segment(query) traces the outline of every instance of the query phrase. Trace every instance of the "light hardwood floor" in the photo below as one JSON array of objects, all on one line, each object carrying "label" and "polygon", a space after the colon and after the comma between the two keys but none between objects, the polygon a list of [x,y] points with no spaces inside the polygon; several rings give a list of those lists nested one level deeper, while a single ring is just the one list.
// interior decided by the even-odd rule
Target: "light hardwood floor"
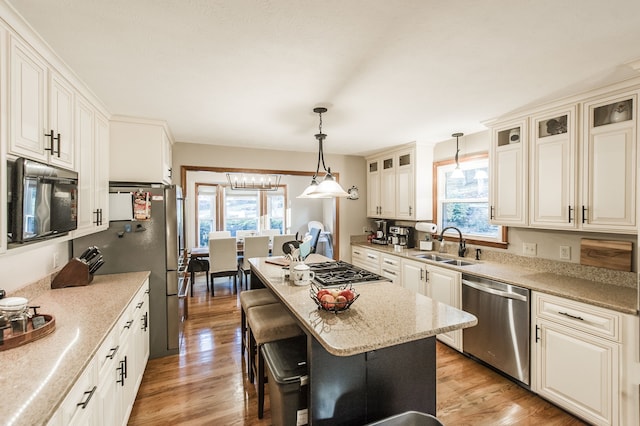
[{"label": "light hardwood floor", "polygon": [[[265,417],[258,420],[255,387],[246,380],[246,366],[240,355],[240,313],[237,295],[231,295],[229,282],[224,278],[216,279],[216,296],[212,298],[206,291],[204,275],[197,276],[193,297],[189,298],[189,319],[185,326],[185,340],[179,355],[149,360],[129,421],[130,425],[271,425],[268,396],[265,402]],[[584,423],[489,369],[463,356],[443,344],[437,343],[437,418],[447,426],[457,425],[583,425]]]}]

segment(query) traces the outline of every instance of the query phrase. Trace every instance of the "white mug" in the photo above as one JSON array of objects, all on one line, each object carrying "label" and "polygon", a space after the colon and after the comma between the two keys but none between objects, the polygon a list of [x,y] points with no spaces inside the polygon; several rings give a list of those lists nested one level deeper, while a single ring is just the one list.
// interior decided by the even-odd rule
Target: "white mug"
[{"label": "white mug", "polygon": [[293,272],[292,277],[294,284],[299,285],[304,285],[308,283],[316,277],[314,271],[311,271],[309,266],[303,263],[302,263],[295,266]]}]

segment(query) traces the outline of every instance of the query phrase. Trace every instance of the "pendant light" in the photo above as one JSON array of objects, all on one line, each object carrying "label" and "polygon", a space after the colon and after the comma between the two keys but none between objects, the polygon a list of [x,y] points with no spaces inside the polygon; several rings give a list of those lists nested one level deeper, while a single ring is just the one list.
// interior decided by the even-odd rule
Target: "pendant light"
[{"label": "pendant light", "polygon": [[[316,107],[313,111],[319,115],[319,132],[315,136],[319,143],[318,159],[315,173],[309,186],[296,198],[324,198],[347,197],[350,195],[340,185],[335,179],[331,173],[330,167],[326,167],[324,160],[323,147],[323,143],[327,135],[322,132],[322,114],[328,111],[323,107]],[[318,176],[321,162],[323,168],[326,173],[322,181],[318,182]]]},{"label": "pendant light", "polygon": [[455,160],[456,166],[454,170],[450,176],[451,179],[462,179],[465,177],[463,172],[460,168],[459,161],[459,149],[458,138],[464,134],[462,133],[453,133],[452,136],[456,138],[456,149]]}]

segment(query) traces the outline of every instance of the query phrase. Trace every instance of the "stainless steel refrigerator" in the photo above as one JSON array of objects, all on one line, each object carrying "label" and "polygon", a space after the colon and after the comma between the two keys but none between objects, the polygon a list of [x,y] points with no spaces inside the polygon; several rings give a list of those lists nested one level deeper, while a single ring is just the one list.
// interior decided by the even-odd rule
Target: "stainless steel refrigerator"
[{"label": "stainless steel refrigerator", "polygon": [[126,183],[111,182],[109,190],[110,210],[110,222],[107,230],[73,240],[73,256],[77,258],[87,247],[97,246],[101,252],[105,263],[99,270],[98,274],[108,274],[150,270],[150,357],[155,358],[178,353],[182,322],[179,316],[178,305],[178,263],[180,247],[178,230],[180,226],[178,211],[182,200],[180,188],[174,185]]}]

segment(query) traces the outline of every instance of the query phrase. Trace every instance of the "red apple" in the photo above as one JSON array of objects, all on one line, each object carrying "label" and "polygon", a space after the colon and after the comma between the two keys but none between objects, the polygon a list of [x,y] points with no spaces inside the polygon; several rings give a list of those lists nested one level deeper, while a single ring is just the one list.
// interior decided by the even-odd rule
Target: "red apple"
[{"label": "red apple", "polygon": [[334,306],[335,302],[335,298],[330,294],[324,294],[321,298],[320,300],[323,308],[328,310],[332,310]]},{"label": "red apple", "polygon": [[335,300],[335,305],[334,305],[336,310],[340,310],[345,308],[347,304],[347,298],[343,295],[338,295],[338,296]]},{"label": "red apple", "polygon": [[322,296],[324,296],[326,294],[331,294],[329,290],[327,289],[322,289],[318,291],[316,296],[318,300],[321,300]]},{"label": "red apple", "polygon": [[341,296],[345,297],[347,301],[351,301],[355,298],[355,294],[352,290],[348,289],[344,289],[338,294]]}]

